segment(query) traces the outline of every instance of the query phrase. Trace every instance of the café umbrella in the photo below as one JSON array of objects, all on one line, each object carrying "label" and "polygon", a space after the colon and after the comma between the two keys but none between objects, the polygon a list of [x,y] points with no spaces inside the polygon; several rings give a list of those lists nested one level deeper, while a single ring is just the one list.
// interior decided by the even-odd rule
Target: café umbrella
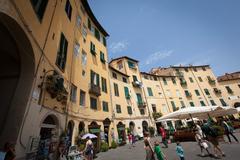
[{"label": "caf\u00e9 umbrella", "polygon": [[165,119],[185,119],[190,118],[192,119],[194,117],[200,119],[206,119],[209,117],[215,117],[228,115],[237,113],[237,111],[235,108],[226,106],[227,107],[217,106],[204,106],[199,107],[189,107],[181,109],[163,116],[162,117],[157,119],[157,121],[161,121]]}]

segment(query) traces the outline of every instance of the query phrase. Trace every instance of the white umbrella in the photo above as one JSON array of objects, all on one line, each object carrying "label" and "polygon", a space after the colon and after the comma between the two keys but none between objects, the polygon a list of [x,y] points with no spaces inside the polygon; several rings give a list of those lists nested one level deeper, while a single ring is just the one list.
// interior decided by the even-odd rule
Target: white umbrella
[{"label": "white umbrella", "polygon": [[89,133],[88,133],[84,135],[83,134],[82,139],[86,139],[88,136],[90,139],[97,138],[97,136],[93,134]]},{"label": "white umbrella", "polygon": [[237,113],[237,110],[231,107],[227,107],[213,106],[206,106],[202,107],[189,107],[181,109],[177,111],[173,112],[161,117],[162,118],[157,119],[157,121],[160,121],[166,119],[185,119],[195,117],[201,119],[205,119],[211,116],[212,117],[222,116],[232,114]]},{"label": "white umbrella", "polygon": [[240,107],[235,108],[237,109],[238,113],[240,113]]}]

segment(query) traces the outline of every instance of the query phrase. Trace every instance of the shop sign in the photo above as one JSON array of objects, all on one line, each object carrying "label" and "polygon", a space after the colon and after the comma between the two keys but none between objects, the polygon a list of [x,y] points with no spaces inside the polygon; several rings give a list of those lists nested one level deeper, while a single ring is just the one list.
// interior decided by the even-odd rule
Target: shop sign
[{"label": "shop sign", "polygon": [[100,131],[100,129],[96,128],[92,129],[90,129],[88,130],[92,133],[99,133]]}]

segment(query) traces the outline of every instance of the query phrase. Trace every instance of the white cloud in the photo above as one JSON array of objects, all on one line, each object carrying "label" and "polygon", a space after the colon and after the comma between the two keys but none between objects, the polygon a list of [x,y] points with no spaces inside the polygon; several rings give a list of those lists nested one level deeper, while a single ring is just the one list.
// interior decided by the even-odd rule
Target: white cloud
[{"label": "white cloud", "polygon": [[154,63],[158,61],[166,58],[172,55],[173,54],[173,50],[168,50],[170,51],[158,51],[148,56],[148,57],[145,62],[145,65],[148,65]]},{"label": "white cloud", "polygon": [[129,42],[124,41],[120,41],[118,42],[114,42],[111,44],[110,45],[109,50],[110,48],[110,52],[115,53],[120,52],[126,50],[129,44],[127,43]]}]

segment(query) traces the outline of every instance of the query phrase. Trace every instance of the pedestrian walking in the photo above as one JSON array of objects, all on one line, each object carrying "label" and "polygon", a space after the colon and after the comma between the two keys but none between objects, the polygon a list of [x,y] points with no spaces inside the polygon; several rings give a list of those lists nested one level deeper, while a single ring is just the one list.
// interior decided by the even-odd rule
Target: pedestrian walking
[{"label": "pedestrian walking", "polygon": [[175,144],[177,144],[176,149],[176,153],[180,159],[180,160],[184,160],[184,151],[179,141]]},{"label": "pedestrian walking", "polygon": [[93,148],[93,143],[90,138],[91,137],[87,137],[86,140],[87,140],[85,149],[84,149],[86,160],[93,160],[93,150],[94,146]]},{"label": "pedestrian walking", "polygon": [[207,140],[204,140],[202,136],[200,135],[198,130],[195,130],[195,139],[199,146],[201,150],[201,156],[205,156],[204,152],[202,151],[205,149],[207,151],[208,155],[211,155],[208,149],[209,147]]},{"label": "pedestrian walking", "polygon": [[154,153],[154,152],[148,140],[146,139],[145,138],[144,143],[145,144],[144,148],[146,152],[146,156],[145,160],[155,160]]},{"label": "pedestrian walking", "polygon": [[166,138],[167,135],[165,130],[161,125],[160,127],[160,131],[162,139],[162,143],[164,144],[165,148],[168,148],[167,137]]},{"label": "pedestrian walking", "polygon": [[237,139],[233,133],[233,128],[229,125],[228,125],[226,121],[222,120],[221,123],[224,129],[225,133],[225,134],[228,138],[230,144],[232,142],[230,136],[231,135],[235,140],[235,141],[239,143],[238,139]]},{"label": "pedestrian walking", "polygon": [[204,127],[202,128],[204,133],[209,141],[213,144],[214,152],[214,157],[218,158],[218,150],[221,154],[221,156],[225,156],[225,154],[220,147],[219,144],[217,136],[217,132],[212,126],[210,123],[206,123],[202,126]]},{"label": "pedestrian walking", "polygon": [[131,149],[132,141],[132,137],[131,133],[128,133],[128,137],[129,145],[129,149]]},{"label": "pedestrian walking", "polygon": [[155,148],[154,146],[154,151],[156,155],[158,160],[167,160],[166,156],[165,155],[161,150],[161,148],[158,141],[156,141],[154,142]]},{"label": "pedestrian walking", "polygon": [[132,135],[132,146],[135,147],[136,139],[135,135],[133,133]]}]

